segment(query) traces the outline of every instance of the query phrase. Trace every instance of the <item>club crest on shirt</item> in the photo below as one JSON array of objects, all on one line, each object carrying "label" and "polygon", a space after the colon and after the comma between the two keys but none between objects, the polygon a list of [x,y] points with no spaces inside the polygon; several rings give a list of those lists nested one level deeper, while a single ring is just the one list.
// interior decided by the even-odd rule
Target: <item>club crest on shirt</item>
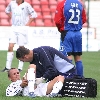
[{"label": "club crest on shirt", "polygon": [[24,10],[24,8],[21,9]]}]

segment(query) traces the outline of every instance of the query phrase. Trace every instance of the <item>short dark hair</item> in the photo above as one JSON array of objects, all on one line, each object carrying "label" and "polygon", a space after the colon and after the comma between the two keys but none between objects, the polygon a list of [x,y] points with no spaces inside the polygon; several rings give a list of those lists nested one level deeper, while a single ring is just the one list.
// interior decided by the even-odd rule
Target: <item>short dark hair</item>
[{"label": "short dark hair", "polygon": [[16,56],[17,60],[19,58],[24,58],[25,55],[29,54],[30,50],[24,47],[19,47],[16,52]]},{"label": "short dark hair", "polygon": [[22,3],[24,3],[24,0],[22,0]]},{"label": "short dark hair", "polygon": [[10,77],[10,71],[14,69],[18,69],[16,68],[10,68],[12,69],[8,70],[8,77]]}]

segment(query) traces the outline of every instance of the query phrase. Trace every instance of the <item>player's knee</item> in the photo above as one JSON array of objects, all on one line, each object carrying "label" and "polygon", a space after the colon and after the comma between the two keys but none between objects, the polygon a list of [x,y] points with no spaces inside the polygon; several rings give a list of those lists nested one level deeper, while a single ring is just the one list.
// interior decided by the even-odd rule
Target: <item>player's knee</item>
[{"label": "player's knee", "polygon": [[58,76],[57,77],[58,82],[59,81],[64,82],[65,77],[61,75],[60,75]]},{"label": "player's knee", "polygon": [[14,45],[13,47],[13,45],[9,45],[8,50],[10,52],[14,51],[13,50]]},{"label": "player's knee", "polygon": [[30,63],[29,68],[33,68],[36,69],[36,65],[32,64],[31,65]]},{"label": "player's knee", "polygon": [[8,52],[13,52],[13,48],[8,48]]}]

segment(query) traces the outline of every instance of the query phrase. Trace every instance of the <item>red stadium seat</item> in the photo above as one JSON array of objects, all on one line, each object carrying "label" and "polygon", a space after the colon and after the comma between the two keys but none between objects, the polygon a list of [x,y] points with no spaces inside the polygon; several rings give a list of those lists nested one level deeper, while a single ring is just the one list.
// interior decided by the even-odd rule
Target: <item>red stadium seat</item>
[{"label": "red stadium seat", "polygon": [[31,0],[24,0],[30,4],[32,4]]},{"label": "red stadium seat", "polygon": [[57,0],[57,2],[61,2],[63,0]]},{"label": "red stadium seat", "polygon": [[29,25],[31,26],[35,26],[35,22],[34,21]]},{"label": "red stadium seat", "polygon": [[6,1],[4,0],[0,0],[0,5],[3,5],[1,4],[5,5],[6,3]]},{"label": "red stadium seat", "polygon": [[41,5],[41,7],[42,11],[46,11],[50,12],[50,9],[48,5]]},{"label": "red stadium seat", "polygon": [[6,5],[8,5],[11,1],[12,0],[6,0]]},{"label": "red stadium seat", "polygon": [[41,4],[45,5],[43,4],[49,4],[48,0],[40,0],[40,4],[43,5]]},{"label": "red stadium seat", "polygon": [[[60,0],[24,0],[27,2],[31,4],[34,9],[37,13],[37,15],[38,15],[36,19],[34,19],[34,23],[33,21],[30,26],[55,26],[55,24],[53,20],[54,20],[54,16],[56,8],[57,5],[56,5],[58,1],[62,1]],[[11,0],[0,0],[0,13],[1,11],[0,16],[0,20],[2,20],[1,23],[2,25],[7,26],[11,25],[12,24],[10,19],[9,18],[6,14],[5,11],[6,7]]]},{"label": "red stadium seat", "polygon": [[36,4],[40,4],[40,0],[32,0],[32,5]]},{"label": "red stadium seat", "polygon": [[1,19],[1,26],[9,26],[10,24],[7,19]]},{"label": "red stadium seat", "polygon": [[53,19],[52,21],[53,27],[56,27],[56,25]]},{"label": "red stadium seat", "polygon": [[41,12],[37,12],[37,19],[42,19],[43,17],[42,13]]},{"label": "red stadium seat", "polygon": [[51,18],[51,13],[49,12],[44,12],[46,11],[42,12],[43,14],[43,19],[51,19],[52,17]]},{"label": "red stadium seat", "polygon": [[49,5],[53,5],[52,4],[56,5],[57,4],[57,0],[49,0]]},{"label": "red stadium seat", "polygon": [[51,12],[55,12],[56,10],[56,5],[50,5],[50,10]]},{"label": "red stadium seat", "polygon": [[9,19],[8,15],[4,12],[0,12],[0,18],[7,19]]},{"label": "red stadium seat", "polygon": [[52,26],[53,26],[52,20],[50,19],[44,19],[44,26],[48,27],[49,25],[49,27]]},{"label": "red stadium seat", "polygon": [[52,19],[54,19],[55,13],[56,12],[52,12],[51,15]]},{"label": "red stadium seat", "polygon": [[6,6],[4,5],[0,5],[0,13],[1,11],[5,12],[5,10]]},{"label": "red stadium seat", "polygon": [[41,8],[40,10],[41,6],[39,5],[32,5],[35,11],[37,12],[41,12]]},{"label": "red stadium seat", "polygon": [[44,23],[42,19],[37,19],[35,20],[36,26],[44,26]]}]

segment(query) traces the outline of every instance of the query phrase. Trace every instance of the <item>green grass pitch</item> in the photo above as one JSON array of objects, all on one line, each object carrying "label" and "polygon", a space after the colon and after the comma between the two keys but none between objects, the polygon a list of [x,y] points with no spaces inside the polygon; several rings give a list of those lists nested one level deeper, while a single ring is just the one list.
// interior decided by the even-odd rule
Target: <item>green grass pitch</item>
[{"label": "green grass pitch", "polygon": [[[10,81],[9,79],[8,81],[7,74],[6,72],[0,72],[0,100],[20,100],[18,99],[23,100],[32,100],[30,99],[39,100],[100,100],[100,52],[83,52],[82,59],[84,67],[84,76],[88,78],[93,78],[97,80],[97,97],[95,98],[77,98],[73,97],[69,98],[71,97],[57,98],[52,98],[40,97],[42,98],[38,97],[37,98],[21,97],[6,97],[5,94],[5,90],[8,85],[9,85]],[[0,51],[0,70],[1,70],[5,67],[6,57],[7,51]],[[21,76],[23,76],[27,69],[29,63],[24,63],[24,67],[22,73],[21,71]],[[17,69],[18,61],[15,57],[14,55],[13,64],[12,62],[12,67],[16,67]]]}]

